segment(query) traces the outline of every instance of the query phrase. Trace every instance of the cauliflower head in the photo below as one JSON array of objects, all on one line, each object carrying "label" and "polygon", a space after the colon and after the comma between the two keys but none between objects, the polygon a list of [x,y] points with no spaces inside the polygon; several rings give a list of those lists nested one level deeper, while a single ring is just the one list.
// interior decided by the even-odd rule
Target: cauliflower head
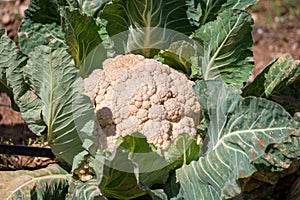
[{"label": "cauliflower head", "polygon": [[117,137],[129,135],[134,132],[141,132],[147,139],[147,141],[164,150],[168,149],[171,143],[175,141],[179,134],[184,132],[189,133],[193,138],[196,134],[196,127],[200,121],[200,105],[198,102],[197,97],[192,88],[193,84],[185,75],[153,59],[147,59],[140,55],[127,54],[129,55],[120,55],[114,58],[108,59],[103,63],[103,70],[97,72],[98,81],[93,99],[94,101],[96,118],[106,137],[106,148],[110,150],[114,148]]}]

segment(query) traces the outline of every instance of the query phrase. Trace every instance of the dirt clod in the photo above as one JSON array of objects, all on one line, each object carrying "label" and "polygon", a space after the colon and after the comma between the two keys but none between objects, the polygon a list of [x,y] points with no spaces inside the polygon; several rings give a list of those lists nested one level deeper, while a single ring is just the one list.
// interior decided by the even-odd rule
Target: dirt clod
[{"label": "dirt clod", "polygon": [[11,14],[7,13],[2,17],[2,22],[5,26],[6,25],[10,22],[10,15]]}]

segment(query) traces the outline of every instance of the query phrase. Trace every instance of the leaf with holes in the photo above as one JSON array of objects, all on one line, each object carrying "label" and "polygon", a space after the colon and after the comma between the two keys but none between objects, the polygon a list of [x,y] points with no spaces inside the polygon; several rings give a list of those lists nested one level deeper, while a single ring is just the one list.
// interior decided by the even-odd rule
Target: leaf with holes
[{"label": "leaf with holes", "polygon": [[64,35],[60,20],[61,19],[59,11],[59,4],[55,1],[46,1],[32,0],[30,3],[28,8],[25,12],[25,18],[23,19],[18,32],[20,43],[20,47],[23,53],[27,55],[36,47],[40,45],[46,45],[53,48],[66,47],[64,40]]},{"label": "leaf with holes", "polygon": [[[54,50],[49,47],[43,46],[39,46],[29,54],[29,59],[24,71],[32,90],[37,96],[42,110],[41,115],[47,127],[47,138],[54,154],[71,164],[74,156],[83,150],[82,145],[84,138],[82,138],[81,130],[78,130],[77,121],[81,121],[82,124],[88,124],[86,131],[84,135],[92,135],[94,128],[93,124],[94,120],[93,118],[77,116],[73,113],[81,113],[82,116],[93,116],[93,107],[88,97],[83,95],[83,91],[78,91],[78,80],[79,82],[78,70],[74,65],[70,55],[67,53],[66,49],[60,49]],[[33,109],[40,109],[37,107]]]},{"label": "leaf with holes", "polygon": [[256,170],[255,166],[253,162],[265,155],[266,148],[271,144],[279,144],[285,141],[289,138],[291,133],[296,132],[296,123],[290,119],[291,117],[281,106],[266,100],[254,98],[243,98],[239,96],[239,91],[229,87],[220,81],[211,81],[207,82],[197,82],[195,88],[196,93],[198,94],[202,107],[207,114],[208,134],[209,141],[206,145],[205,155],[197,161],[192,161],[189,165],[185,165],[176,171],[177,179],[181,185],[180,194],[189,199],[222,199],[236,197],[243,191],[238,183],[238,179],[250,177]]},{"label": "leaf with holes", "polygon": [[189,18],[192,24],[198,27],[202,26],[203,25],[208,22],[212,21],[216,19],[219,13],[223,12],[225,10],[230,10],[234,9],[243,10],[252,5],[256,3],[259,0],[245,0],[241,1],[233,0],[189,0],[186,2],[190,5],[187,13]]},{"label": "leaf with holes", "polygon": [[300,110],[300,87],[299,89],[300,81],[300,60],[294,60],[290,55],[286,54],[274,60],[257,76],[253,82],[243,89],[243,96],[252,96],[263,97],[272,100],[281,104],[287,110],[293,115]]},{"label": "leaf with holes", "polygon": [[233,10],[227,10],[222,12],[215,21],[207,23],[195,32],[194,39],[198,41],[203,48],[203,53],[200,54],[198,63],[199,73],[203,76],[204,80],[212,80],[223,79],[226,83],[234,85],[237,88],[242,88],[243,83],[247,81],[253,67],[253,62],[251,61],[252,53],[251,49],[253,44],[251,33],[252,29],[251,26],[253,22],[249,13],[243,11]]}]

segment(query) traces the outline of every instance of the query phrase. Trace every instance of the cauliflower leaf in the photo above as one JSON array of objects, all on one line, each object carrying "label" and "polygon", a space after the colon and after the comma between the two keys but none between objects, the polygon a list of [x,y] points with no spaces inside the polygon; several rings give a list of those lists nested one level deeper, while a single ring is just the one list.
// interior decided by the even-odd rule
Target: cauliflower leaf
[{"label": "cauliflower leaf", "polygon": [[[268,155],[266,151],[270,144],[280,144],[290,139],[293,135],[297,135],[297,124],[287,112],[279,105],[269,101],[253,97],[249,97],[244,99],[239,95],[240,92],[224,84],[223,82],[210,81],[208,82],[197,82],[195,88],[199,97],[202,107],[207,114],[208,132],[206,145],[207,147],[204,152],[204,156],[197,161],[192,161],[189,165],[185,165],[176,171],[176,177],[180,184],[179,194],[189,199],[220,199],[236,197],[241,194],[242,189],[238,181],[239,179],[249,177],[257,170],[253,162]],[[284,164],[280,158],[273,164],[280,164],[285,168],[289,167],[289,163]]]}]

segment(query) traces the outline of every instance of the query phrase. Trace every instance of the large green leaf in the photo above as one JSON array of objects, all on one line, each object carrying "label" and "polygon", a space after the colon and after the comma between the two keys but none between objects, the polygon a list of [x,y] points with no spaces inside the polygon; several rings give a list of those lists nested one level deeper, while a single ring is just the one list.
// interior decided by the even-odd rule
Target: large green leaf
[{"label": "large green leaf", "polygon": [[28,9],[25,12],[25,17],[22,22],[19,29],[19,35],[20,47],[23,53],[27,55],[36,47],[40,45],[46,45],[55,48],[61,47],[65,47],[63,29],[61,25],[61,19],[59,11],[59,6],[55,0],[44,1],[38,0],[32,0],[29,5]]},{"label": "large green leaf", "polygon": [[214,81],[204,82],[196,82],[195,90],[199,97],[203,111],[207,113],[208,133],[208,141],[204,156],[197,161],[192,161],[190,165],[185,165],[176,171],[177,179],[180,184],[180,194],[187,199],[219,199],[232,198],[238,196],[242,191],[237,180],[249,177],[256,171],[255,165],[252,163],[265,155],[265,151],[270,144],[280,144],[287,140],[291,134],[296,132],[295,127],[296,125],[289,114],[279,105],[269,101],[252,97],[243,99],[239,94],[239,91],[232,88],[220,81]]},{"label": "large green leaf", "polygon": [[107,200],[107,198],[102,196],[100,189],[98,188],[98,184],[97,180],[93,179],[86,182],[77,181],[73,179],[71,183],[68,191],[68,195],[66,199],[69,200],[87,199],[88,200]]},{"label": "large green leaf", "polygon": [[[119,139],[119,146],[114,153],[106,159],[104,170],[101,179],[101,191],[107,196],[117,198],[121,198],[123,194],[127,198],[137,197],[149,193],[157,198],[161,192],[150,191],[149,188],[155,185],[161,185],[166,183],[169,177],[169,172],[179,167],[183,164],[186,164],[198,159],[200,154],[200,148],[196,143],[195,139],[190,137],[188,134],[181,134],[176,141],[164,155],[163,157],[153,146],[148,144],[145,136],[139,133],[134,133]],[[126,193],[124,192],[122,188],[126,188]]]},{"label": "large green leaf", "polygon": [[123,142],[121,143],[119,148],[124,149],[129,152],[128,158],[138,167],[132,172],[136,171],[139,172],[138,176],[138,180],[143,184],[147,185],[149,188],[155,184],[164,184],[168,178],[170,169],[169,168],[169,163],[164,156],[159,153],[153,146],[148,143],[146,137],[140,133],[134,133],[125,137],[119,140]]},{"label": "large green leaf", "polygon": [[[138,173],[134,170],[138,167],[135,163],[128,159],[129,153],[116,150],[112,156],[106,160],[104,170],[103,168],[103,173],[101,177],[97,177],[98,181],[101,182],[100,187],[102,193],[107,197],[115,198],[120,199],[129,199],[141,196],[147,194],[146,190],[142,188],[139,184],[138,177]],[[94,169],[97,170],[99,169]]]},{"label": "large green leaf", "polygon": [[[0,54],[1,58],[1,65],[0,72],[1,84],[7,85],[6,84],[6,70],[7,68],[5,64],[2,64],[5,62],[4,58],[11,54],[9,49],[11,49],[6,45],[12,46],[10,45],[9,45],[10,39],[9,41],[7,35],[6,37],[6,33],[5,29],[0,29],[0,39],[1,37],[0,44],[1,50]],[[8,53],[6,52],[7,50],[8,52]]]},{"label": "large green leaf", "polygon": [[254,96],[266,98],[279,103],[283,106],[292,114],[296,112],[300,112],[300,60],[294,60],[290,55],[286,54],[274,60],[255,78],[253,82],[243,89],[243,96]]},{"label": "large green leaf", "polygon": [[23,65],[26,60],[26,58],[20,54],[17,47],[11,39],[7,36],[5,31],[4,30],[0,30],[1,31],[0,36],[0,92],[6,92],[10,98],[12,103],[12,107],[19,112],[19,108],[15,102],[13,92],[14,89],[16,96],[21,96],[25,89],[26,91],[27,89],[22,74],[18,78],[22,79],[20,84],[22,88],[16,86],[15,82],[19,81],[13,81],[17,79],[16,78],[12,80],[10,76],[13,72],[13,70],[21,69]]},{"label": "large green leaf", "polygon": [[170,145],[167,155],[168,161],[170,164],[171,162],[173,167],[172,169],[179,167],[184,164],[189,164],[191,161],[199,159],[199,158],[201,154],[201,146],[198,145],[195,138],[192,138],[189,134],[185,133],[181,133],[178,137],[174,143]]},{"label": "large green leaf", "polygon": [[253,44],[251,34],[253,21],[250,14],[244,11],[234,10],[227,10],[222,12],[215,21],[207,23],[195,32],[194,38],[203,46],[203,56],[199,56],[199,73],[203,76],[204,80],[212,80],[223,79],[226,83],[231,84],[238,88],[243,87],[243,82],[247,81],[253,67],[253,62],[249,59],[252,57],[252,53],[251,49]]},{"label": "large green leaf", "polygon": [[[138,184],[136,177],[133,173],[127,173],[120,171],[106,168],[108,169],[104,171],[103,180],[100,187],[104,195],[108,197],[119,199],[125,198],[126,199],[131,199],[139,197],[144,195],[148,192],[140,186]],[[124,163],[127,164],[129,163]]]},{"label": "large green leaf", "polygon": [[188,0],[189,8],[188,13],[187,11],[188,16],[191,21],[195,26],[199,27],[210,21],[212,21],[216,19],[219,13],[223,12],[224,10],[233,9],[238,9],[243,10],[251,5],[255,4],[259,0],[245,0],[241,1],[233,0]]},{"label": "large green leaf", "polygon": [[78,6],[82,11],[84,13],[90,16],[95,17],[97,16],[99,12],[103,9],[104,5],[110,1],[111,0],[76,0]]},{"label": "large green leaf", "polygon": [[[181,0],[177,1],[173,0],[169,1],[163,0],[153,1],[155,0],[147,0],[139,1],[135,0],[131,1],[127,0],[117,0],[112,3],[106,5],[101,15],[104,19],[108,20],[108,31],[110,35],[114,35],[123,31],[129,30],[130,26],[134,28],[142,28],[157,27],[171,29],[189,35],[193,30],[189,23],[187,19],[186,13],[187,7],[185,1]],[[147,34],[152,34],[150,33],[144,33]]]},{"label": "large green leaf", "polygon": [[33,200],[46,199],[64,199],[67,194],[68,189],[69,185],[69,180],[72,176],[57,164],[52,164],[45,168],[37,170],[31,171],[26,170],[12,171],[0,171],[0,199],[29,199]]},{"label": "large green leaf", "polygon": [[267,153],[265,155],[258,159],[253,162],[263,169],[261,173],[278,171],[282,171],[286,169],[291,165],[293,161],[298,160],[300,159],[300,150],[299,146],[300,142],[300,130],[298,130],[289,138],[285,141],[279,144],[273,144],[269,146],[265,153]]},{"label": "large green leaf", "polygon": [[34,92],[30,90],[28,90],[23,96],[19,97],[18,102],[19,107],[20,105],[20,111],[23,118],[31,131],[37,135],[40,136],[46,133],[46,125],[42,118],[42,107],[43,105],[40,99],[36,96]]},{"label": "large green leaf", "polygon": [[198,74],[198,64],[197,59],[199,55],[197,54],[203,53],[203,51],[202,47],[198,45],[195,41],[189,40],[185,40],[183,41],[177,41],[171,44],[168,48],[168,49],[160,52],[159,55],[160,61],[165,64],[179,71],[181,71],[186,74],[189,78],[195,78],[200,77],[200,74]]},{"label": "large green leaf", "polygon": [[186,199],[182,196],[180,196],[179,192],[180,188],[180,184],[177,179],[175,171],[171,173],[169,179],[166,184],[163,185],[163,192],[160,192],[163,196],[164,194],[168,197],[162,199],[180,200]]},{"label": "large green leaf", "polygon": [[[95,49],[102,41],[98,32],[101,27],[97,26],[97,25],[93,18],[83,14],[79,10],[75,9],[76,10],[65,9],[63,15],[64,29],[66,33],[66,42],[69,46],[68,50],[71,55],[75,61],[77,66],[80,67],[80,75],[85,78],[91,73],[93,69],[86,68],[87,65],[82,65],[84,61],[87,57],[89,53]],[[97,55],[98,66],[101,61],[100,58],[102,56],[104,61],[106,57],[106,53],[103,48],[103,52],[97,52],[101,55]]]},{"label": "large green leaf", "polygon": [[[84,117],[87,116],[93,116],[93,107],[88,97],[83,95],[78,89],[78,70],[74,65],[70,55],[67,53],[66,49],[60,49],[54,50],[49,47],[43,46],[39,46],[29,54],[30,59],[29,60],[24,71],[32,90],[38,97],[41,108],[37,107],[33,109],[38,109],[42,108],[42,118],[47,126],[48,141],[54,154],[71,164],[74,156],[83,150],[82,145],[82,141],[90,135],[91,135],[94,129],[93,122],[94,118]],[[83,127],[77,125],[77,121],[81,121],[81,124],[87,124]],[[84,128],[85,133],[81,133]],[[73,113],[79,113],[76,115]]]},{"label": "large green leaf", "polygon": [[111,155],[106,157],[104,165],[102,176],[97,178],[101,182],[100,186],[101,190],[105,196],[121,199],[125,198],[126,199],[138,197],[147,194],[147,187],[149,187],[156,183],[161,184],[165,183],[168,177],[169,170],[167,168],[168,164],[163,156],[160,156],[147,142],[146,137],[139,133],[134,133],[131,135],[126,136],[118,141],[119,146]]},{"label": "large green leaf", "polygon": [[[112,198],[123,199],[128,199],[138,197],[147,194],[152,195],[155,199],[159,199],[159,196],[163,195],[163,191],[151,191],[149,188],[155,185],[161,185],[166,183],[172,170],[199,158],[200,152],[200,148],[196,143],[195,139],[190,137],[188,134],[181,134],[176,142],[170,146],[170,150],[161,156],[161,152],[152,145],[148,143],[146,137],[139,133],[134,133],[120,138],[119,139],[116,145],[119,146],[112,152],[101,153],[99,152],[94,155],[90,155],[87,151],[84,151],[75,157],[73,166],[75,171],[79,171],[83,163],[92,168],[97,178],[99,188],[104,196]],[[72,193],[82,194],[89,189],[90,194],[94,190],[97,194],[96,187],[96,182],[93,180],[92,182],[88,182],[89,187],[76,186],[76,192]],[[94,183],[94,187],[89,184]]]},{"label": "large green leaf", "polygon": [[168,48],[170,41],[175,40],[179,33],[183,34],[190,35],[194,29],[190,24],[186,14],[187,6],[185,0],[116,0],[111,3],[106,5],[100,16],[107,21],[107,30],[110,36],[113,36],[119,33],[126,32],[118,36],[114,39],[118,41],[120,48],[124,46],[123,52],[119,53],[132,52],[141,54],[147,57],[150,57],[156,54],[158,49]]},{"label": "large green leaf", "polygon": [[17,109],[19,108],[22,115],[28,126],[35,134],[40,135],[44,132],[45,128],[45,124],[41,117],[41,103],[40,101],[33,92],[29,90],[29,87],[26,82],[24,76],[24,66],[27,61],[27,57],[21,54],[16,46],[11,39],[6,36],[2,35],[0,43],[1,47],[0,57],[2,58],[0,64],[0,70],[2,75],[5,75],[0,79],[3,86],[2,90],[6,90],[11,98],[13,107]]},{"label": "large green leaf", "polygon": [[[163,156],[160,155],[153,146],[148,144],[145,136],[139,133],[132,133],[134,134],[120,138],[117,144],[119,146],[112,152],[97,152],[96,154],[92,155],[85,151],[79,154],[75,157],[73,167],[75,172],[79,170],[83,163],[87,165],[93,169],[93,175],[96,175],[97,181],[88,182],[88,184],[94,182],[94,186],[97,185],[103,195],[106,197],[121,199],[129,199],[145,195],[149,192],[149,187],[155,184],[164,184],[168,178],[169,173],[168,164]],[[91,185],[91,187],[85,187],[81,186],[77,187],[77,193],[84,193],[85,190],[91,190],[94,188],[96,193],[96,188]]]}]

